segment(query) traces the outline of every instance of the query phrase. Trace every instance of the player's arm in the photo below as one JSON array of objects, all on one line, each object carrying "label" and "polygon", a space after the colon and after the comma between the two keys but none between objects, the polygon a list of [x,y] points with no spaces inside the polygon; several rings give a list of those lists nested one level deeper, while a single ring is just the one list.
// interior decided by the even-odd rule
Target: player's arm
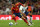
[{"label": "player's arm", "polygon": [[23,4],[19,2],[20,5],[25,6]]},{"label": "player's arm", "polygon": [[11,8],[11,12],[13,16],[14,10],[15,12],[14,8]]},{"label": "player's arm", "polygon": [[21,14],[26,15],[21,11],[23,10],[19,10]]},{"label": "player's arm", "polygon": [[19,10],[20,13],[23,14],[22,11],[23,10]]},{"label": "player's arm", "polygon": [[24,7],[20,6],[19,11],[22,15],[22,8]]}]

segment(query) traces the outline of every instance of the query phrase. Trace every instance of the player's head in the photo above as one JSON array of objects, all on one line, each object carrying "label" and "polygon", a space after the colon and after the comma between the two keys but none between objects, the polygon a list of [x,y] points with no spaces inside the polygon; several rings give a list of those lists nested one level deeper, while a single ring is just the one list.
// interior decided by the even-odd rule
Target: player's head
[{"label": "player's head", "polygon": [[12,4],[13,7],[15,7],[15,4]]},{"label": "player's head", "polygon": [[15,2],[14,3],[13,1],[12,6],[15,6]]},{"label": "player's head", "polygon": [[25,7],[28,5],[26,1],[25,3]]}]

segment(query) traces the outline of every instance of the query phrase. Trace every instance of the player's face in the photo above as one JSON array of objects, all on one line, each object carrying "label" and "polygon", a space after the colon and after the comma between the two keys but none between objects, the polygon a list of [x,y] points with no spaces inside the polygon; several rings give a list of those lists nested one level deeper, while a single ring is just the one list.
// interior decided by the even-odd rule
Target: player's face
[{"label": "player's face", "polygon": [[13,4],[13,7],[15,7],[15,4]]},{"label": "player's face", "polygon": [[23,5],[26,7],[27,5],[28,4]]}]

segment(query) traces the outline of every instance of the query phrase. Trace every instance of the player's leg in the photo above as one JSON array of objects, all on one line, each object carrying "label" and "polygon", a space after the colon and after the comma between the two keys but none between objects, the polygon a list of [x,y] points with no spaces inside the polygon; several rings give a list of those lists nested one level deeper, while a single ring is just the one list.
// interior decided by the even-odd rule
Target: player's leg
[{"label": "player's leg", "polygon": [[30,22],[32,25],[32,13],[29,13],[30,17]]},{"label": "player's leg", "polygon": [[28,17],[26,15],[23,16],[28,22],[29,23]]},{"label": "player's leg", "polygon": [[12,19],[17,23],[15,16],[16,15],[12,15]]},{"label": "player's leg", "polygon": [[32,25],[32,15],[30,15],[30,22]]},{"label": "player's leg", "polygon": [[30,25],[26,19],[22,16],[21,18],[25,21],[23,22],[26,22],[29,27]]},{"label": "player's leg", "polygon": [[21,18],[25,21],[23,22],[26,22],[28,24],[27,20],[22,16]]},{"label": "player's leg", "polygon": [[30,12],[30,22],[32,25],[32,12]]},{"label": "player's leg", "polygon": [[[23,14],[22,19],[25,20],[23,21],[27,23],[27,25],[31,25],[30,24],[28,20],[27,15],[29,13],[25,12],[27,13]],[[23,17],[24,17],[24,18],[23,19]]]},{"label": "player's leg", "polygon": [[28,15],[29,12],[25,11],[24,15],[23,15],[28,22],[29,22],[28,19],[27,15]]},{"label": "player's leg", "polygon": [[22,19],[28,24],[27,20],[19,13],[18,12],[18,17],[22,18]]},{"label": "player's leg", "polygon": [[27,17],[25,13],[23,16],[28,22],[29,22]]},{"label": "player's leg", "polygon": [[28,19],[25,13],[23,16],[28,22]]},{"label": "player's leg", "polygon": [[25,18],[19,13],[18,12],[18,17],[22,18],[24,21],[25,22],[26,22],[28,26],[29,24]]},{"label": "player's leg", "polygon": [[[25,15],[23,15],[27,20],[29,24],[30,26],[31,24],[28,19],[27,15],[30,15],[30,13],[25,11]],[[31,20],[30,19],[30,21],[31,21]]]}]

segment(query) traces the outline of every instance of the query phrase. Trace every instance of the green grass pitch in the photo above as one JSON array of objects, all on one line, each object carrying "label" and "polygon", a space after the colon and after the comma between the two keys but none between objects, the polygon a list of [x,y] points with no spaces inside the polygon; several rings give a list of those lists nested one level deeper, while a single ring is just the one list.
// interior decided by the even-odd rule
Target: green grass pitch
[{"label": "green grass pitch", "polygon": [[[28,26],[23,20],[17,20],[18,24],[16,25],[14,25],[15,24],[14,20],[0,20],[0,27],[40,27],[40,20],[33,20],[33,24],[34,23],[32,26]],[[13,24],[12,26],[9,26],[9,22],[13,22]]]}]

